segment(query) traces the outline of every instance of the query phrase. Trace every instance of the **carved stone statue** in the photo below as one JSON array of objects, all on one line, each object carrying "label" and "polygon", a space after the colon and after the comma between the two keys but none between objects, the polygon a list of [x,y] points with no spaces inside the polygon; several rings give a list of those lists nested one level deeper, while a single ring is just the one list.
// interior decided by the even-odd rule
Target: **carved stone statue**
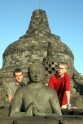
[{"label": "carved stone statue", "polygon": [[[55,91],[55,90],[52,89],[47,86],[46,87],[43,83],[44,69],[44,68],[42,64],[37,60],[35,60],[29,67],[29,73],[30,81],[31,83],[24,87],[20,88],[16,91],[15,97],[13,102],[10,114],[10,116],[15,116],[19,117],[26,116],[38,116],[55,115],[62,115],[58,99],[57,94]],[[24,112],[20,112],[20,109],[23,102],[24,106]]]}]

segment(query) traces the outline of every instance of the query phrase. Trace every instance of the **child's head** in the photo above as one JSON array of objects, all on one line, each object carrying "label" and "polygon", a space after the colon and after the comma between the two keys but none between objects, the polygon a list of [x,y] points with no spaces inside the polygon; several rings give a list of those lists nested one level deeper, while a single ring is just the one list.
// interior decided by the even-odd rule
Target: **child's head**
[{"label": "child's head", "polygon": [[67,63],[65,62],[61,62],[60,64],[59,62],[58,69],[58,75],[62,77],[63,76],[65,75],[63,74],[67,72]]}]

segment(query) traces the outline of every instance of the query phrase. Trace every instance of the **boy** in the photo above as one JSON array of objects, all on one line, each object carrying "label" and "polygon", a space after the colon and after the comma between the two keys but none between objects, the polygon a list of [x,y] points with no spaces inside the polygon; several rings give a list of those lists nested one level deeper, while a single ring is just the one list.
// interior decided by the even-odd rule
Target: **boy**
[{"label": "boy", "polygon": [[14,95],[17,89],[20,87],[25,85],[22,81],[23,77],[23,73],[21,69],[17,68],[18,69],[15,69],[13,73],[15,80],[15,82],[9,83],[7,87],[7,94],[8,100],[10,104],[11,105],[12,105],[12,101],[14,97]]},{"label": "boy", "polygon": [[70,102],[70,77],[68,73],[67,75],[67,64],[65,62],[61,62],[58,66],[58,70],[57,73],[52,75],[49,80],[48,86],[56,90],[60,103],[61,108],[68,108],[70,110],[72,108]]}]

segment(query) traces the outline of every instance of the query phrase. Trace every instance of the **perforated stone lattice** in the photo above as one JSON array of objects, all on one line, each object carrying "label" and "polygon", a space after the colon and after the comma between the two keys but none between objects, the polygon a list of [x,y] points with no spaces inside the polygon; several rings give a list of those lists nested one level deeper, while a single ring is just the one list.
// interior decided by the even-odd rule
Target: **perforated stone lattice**
[{"label": "perforated stone lattice", "polygon": [[43,64],[46,70],[47,71],[51,74],[55,73],[57,70],[57,63],[55,62],[43,62]]}]

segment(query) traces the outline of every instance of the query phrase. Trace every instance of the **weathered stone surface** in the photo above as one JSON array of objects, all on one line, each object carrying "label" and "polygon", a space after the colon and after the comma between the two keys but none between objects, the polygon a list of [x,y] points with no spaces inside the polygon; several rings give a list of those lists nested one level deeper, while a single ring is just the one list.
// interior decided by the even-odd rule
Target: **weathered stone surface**
[{"label": "weathered stone surface", "polygon": [[69,115],[64,115],[66,116],[60,116],[52,117],[48,116],[36,117],[35,116],[31,117],[24,117],[20,118],[10,117],[0,117],[0,124],[47,124],[45,123],[52,124],[79,124],[77,123],[82,124],[83,124],[83,116],[77,115],[71,115],[73,116]]},{"label": "weathered stone surface", "polygon": [[[83,115],[83,109],[74,109],[70,110],[66,109],[61,109],[63,115],[79,115]],[[72,117],[73,116],[71,116],[71,117]]]},{"label": "weathered stone surface", "polygon": [[71,99],[72,106],[75,106],[79,108],[79,109],[83,109],[83,96],[82,95],[78,96],[80,95],[73,95],[72,94]]},{"label": "weathered stone surface", "polygon": [[6,116],[6,118],[9,114],[9,107],[4,107],[6,108],[3,107],[1,108],[0,109],[0,118],[2,116]]},{"label": "weathered stone surface", "polygon": [[47,124],[45,123],[50,124],[59,124],[59,120],[57,118],[53,117],[37,117],[33,116],[35,117],[27,117],[19,118],[15,120],[14,119],[14,124]]},{"label": "weathered stone surface", "polygon": [[0,117],[0,124],[13,124],[14,119],[16,118],[13,117],[9,117],[11,118],[7,117]]},{"label": "weathered stone surface", "polygon": [[83,116],[62,116],[64,117],[60,118],[60,124],[83,124]]}]

